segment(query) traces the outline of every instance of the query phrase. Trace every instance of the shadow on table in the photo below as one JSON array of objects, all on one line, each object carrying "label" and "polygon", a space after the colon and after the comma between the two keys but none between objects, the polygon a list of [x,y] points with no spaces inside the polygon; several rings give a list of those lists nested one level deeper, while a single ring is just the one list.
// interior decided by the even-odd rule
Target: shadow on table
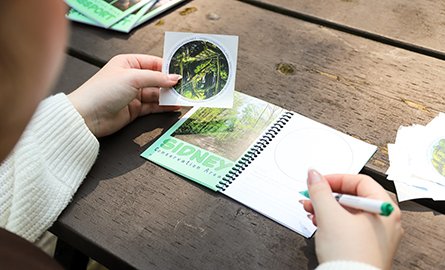
[{"label": "shadow on table", "polygon": [[434,202],[433,200],[427,199],[420,199],[416,200],[402,202],[399,202],[399,206],[401,210],[413,212],[431,212],[434,216],[442,215],[444,214],[438,211],[437,211],[433,208],[427,208],[428,206],[431,207],[437,207],[438,204],[443,205],[443,202]]},{"label": "shadow on table", "polygon": [[141,153],[178,120],[181,114],[180,112],[172,112],[170,113],[153,114],[138,119],[121,130],[112,135],[100,139],[100,149],[98,158],[81,186],[76,194],[77,200],[85,197],[96,189],[100,182],[114,179],[127,173],[135,170],[148,161],[140,156]]}]

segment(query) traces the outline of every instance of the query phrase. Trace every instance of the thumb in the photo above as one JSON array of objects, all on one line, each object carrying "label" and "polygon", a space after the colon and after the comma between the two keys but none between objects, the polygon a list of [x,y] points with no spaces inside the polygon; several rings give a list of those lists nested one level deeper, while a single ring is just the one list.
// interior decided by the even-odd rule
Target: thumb
[{"label": "thumb", "polygon": [[333,198],[331,188],[327,180],[317,171],[311,168],[308,172],[308,176],[307,181],[309,194],[314,210],[315,215],[317,220],[317,224],[320,225],[325,222],[329,222],[331,215],[335,214],[339,207],[341,208],[337,201]]},{"label": "thumb", "polygon": [[134,83],[133,87],[137,88],[160,87],[171,87],[177,84],[182,77],[176,74],[165,74],[161,72],[157,71],[147,70],[132,69],[130,75],[133,79],[133,83]]}]

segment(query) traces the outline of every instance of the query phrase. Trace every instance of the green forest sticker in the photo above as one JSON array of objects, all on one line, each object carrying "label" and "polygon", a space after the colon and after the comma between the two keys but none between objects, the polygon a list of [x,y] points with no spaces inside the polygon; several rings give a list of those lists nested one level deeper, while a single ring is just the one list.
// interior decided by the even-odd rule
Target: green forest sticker
[{"label": "green forest sticker", "polygon": [[178,74],[183,77],[174,87],[167,89],[162,89],[160,96],[160,105],[177,105],[207,107],[230,108],[233,106],[233,94],[235,86],[236,65],[238,41],[237,36],[216,35],[187,33],[167,32],[165,36],[164,49],[164,61],[163,72],[170,74]]},{"label": "green forest sticker", "polygon": [[445,177],[445,139],[440,139],[433,147],[431,155],[431,162],[434,167],[438,173]]},{"label": "green forest sticker", "polygon": [[170,74],[181,74],[182,80],[173,89],[180,95],[191,100],[205,100],[214,97],[222,91],[227,82],[229,71],[229,66],[227,58],[218,46],[206,40],[195,40],[187,43],[181,46],[174,54],[170,62],[169,71]]}]

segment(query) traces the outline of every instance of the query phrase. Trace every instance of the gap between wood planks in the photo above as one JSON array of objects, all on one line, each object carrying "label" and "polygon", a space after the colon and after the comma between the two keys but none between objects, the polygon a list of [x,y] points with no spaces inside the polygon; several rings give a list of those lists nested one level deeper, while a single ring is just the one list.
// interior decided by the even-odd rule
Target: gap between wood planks
[{"label": "gap between wood planks", "polygon": [[378,34],[338,23],[315,16],[300,12],[257,0],[237,0],[263,9],[298,19],[315,24],[324,26],[333,29],[351,34],[396,47],[424,55],[443,60],[445,60],[445,52],[443,52],[429,48],[410,43]]},{"label": "gap between wood planks", "polygon": [[98,67],[100,68],[104,66],[106,63],[107,62],[100,59],[85,53],[80,52],[75,50],[71,48],[67,48],[66,51],[67,54],[73,57],[81,60],[88,63]]}]

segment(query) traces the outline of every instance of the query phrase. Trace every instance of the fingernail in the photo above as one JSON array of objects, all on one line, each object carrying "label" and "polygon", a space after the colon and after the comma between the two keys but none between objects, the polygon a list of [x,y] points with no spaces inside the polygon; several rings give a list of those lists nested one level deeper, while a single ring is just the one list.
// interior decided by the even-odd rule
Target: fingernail
[{"label": "fingernail", "polygon": [[169,80],[173,81],[177,81],[183,78],[181,77],[183,76],[176,74],[169,74],[168,76]]},{"label": "fingernail", "polygon": [[319,172],[314,169],[309,169],[308,171],[308,175],[307,182],[308,186],[309,186],[316,183],[320,182],[322,180],[322,176]]}]

